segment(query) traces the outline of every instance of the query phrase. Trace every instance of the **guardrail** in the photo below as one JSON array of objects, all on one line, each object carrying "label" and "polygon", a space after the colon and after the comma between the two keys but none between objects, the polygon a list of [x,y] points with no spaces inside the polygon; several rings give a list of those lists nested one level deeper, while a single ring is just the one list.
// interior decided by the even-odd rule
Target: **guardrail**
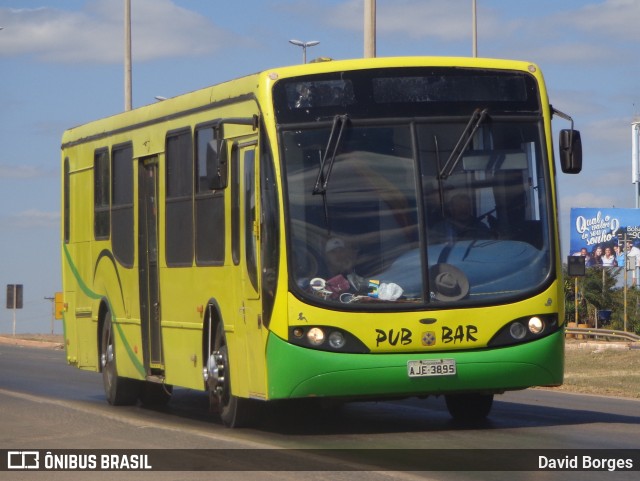
[{"label": "guardrail", "polygon": [[568,327],[564,329],[567,334],[572,334],[595,337],[601,337],[623,339],[633,342],[640,342],[640,335],[633,333],[617,330],[588,328]]}]

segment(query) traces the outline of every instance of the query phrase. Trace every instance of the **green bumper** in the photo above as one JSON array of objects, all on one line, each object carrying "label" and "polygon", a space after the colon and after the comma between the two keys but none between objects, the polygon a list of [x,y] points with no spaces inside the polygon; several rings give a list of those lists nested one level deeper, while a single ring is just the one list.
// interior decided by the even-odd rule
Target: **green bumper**
[{"label": "green bumper", "polygon": [[[290,344],[271,333],[267,344],[267,356],[270,399],[313,397],[366,397],[413,396],[468,391],[486,391],[495,392],[521,389],[534,386],[562,385],[564,366],[564,334],[561,330],[542,339],[519,345],[485,350],[400,354],[345,354],[307,349]],[[456,359],[457,375],[408,378],[407,361],[412,360],[441,358]]]}]

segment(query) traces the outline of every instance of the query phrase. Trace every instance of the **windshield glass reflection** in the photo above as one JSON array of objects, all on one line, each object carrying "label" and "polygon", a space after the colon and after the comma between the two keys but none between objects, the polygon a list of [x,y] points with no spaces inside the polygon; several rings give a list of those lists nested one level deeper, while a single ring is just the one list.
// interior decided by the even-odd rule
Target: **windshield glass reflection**
[{"label": "windshield glass reflection", "polygon": [[374,125],[343,119],[339,126],[340,138],[335,141],[337,126],[327,122],[323,128],[284,130],[282,136],[290,225],[291,271],[298,294],[323,302],[373,307],[404,306],[450,303],[471,303],[517,296],[544,283],[550,268],[545,178],[541,153],[539,124],[532,121],[500,121],[497,116],[489,121],[484,117],[474,119],[471,129],[469,117],[447,123],[389,123]]}]

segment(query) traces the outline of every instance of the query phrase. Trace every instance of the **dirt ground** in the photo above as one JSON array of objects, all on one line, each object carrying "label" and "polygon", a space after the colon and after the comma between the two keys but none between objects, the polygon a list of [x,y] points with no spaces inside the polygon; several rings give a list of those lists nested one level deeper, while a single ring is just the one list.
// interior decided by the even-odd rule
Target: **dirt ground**
[{"label": "dirt ground", "polygon": [[27,346],[63,349],[64,347],[64,336],[57,334],[52,335],[50,334],[16,334],[15,337],[11,334],[0,334],[0,343],[9,344],[18,344]]}]

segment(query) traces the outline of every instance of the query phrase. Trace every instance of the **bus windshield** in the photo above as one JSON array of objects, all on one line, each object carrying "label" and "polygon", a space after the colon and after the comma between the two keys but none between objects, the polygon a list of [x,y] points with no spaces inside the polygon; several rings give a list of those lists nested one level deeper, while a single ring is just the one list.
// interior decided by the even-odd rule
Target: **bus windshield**
[{"label": "bus windshield", "polygon": [[433,68],[421,75],[413,69],[394,78],[389,71],[370,71],[349,76],[345,71],[336,79],[294,79],[276,85],[274,96],[279,121],[282,160],[285,174],[290,256],[291,287],[295,294],[308,300],[351,308],[399,308],[460,306],[509,301],[541,289],[549,277],[552,263],[549,211],[549,174],[546,167],[544,132],[537,90],[528,76],[511,72],[473,72]]}]

